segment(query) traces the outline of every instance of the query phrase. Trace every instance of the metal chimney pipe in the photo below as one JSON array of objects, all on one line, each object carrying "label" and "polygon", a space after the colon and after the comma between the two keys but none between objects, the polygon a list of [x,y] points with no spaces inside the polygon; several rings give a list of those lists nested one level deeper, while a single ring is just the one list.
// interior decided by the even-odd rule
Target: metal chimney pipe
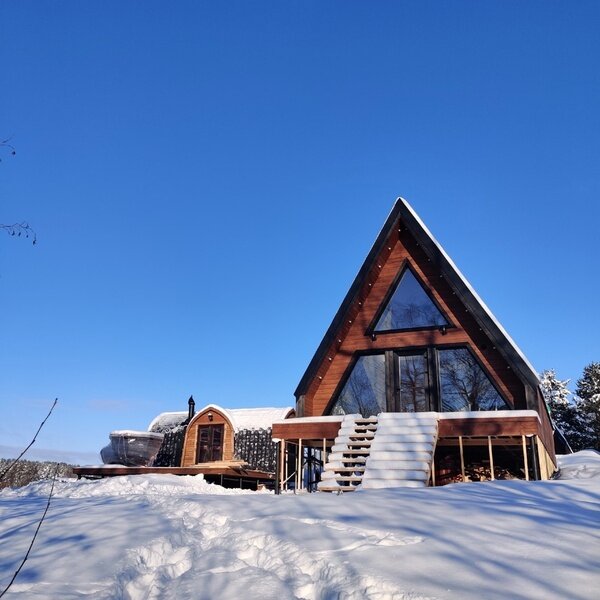
[{"label": "metal chimney pipe", "polygon": [[191,421],[195,414],[195,402],[192,395],[189,399],[188,402],[188,421]]}]

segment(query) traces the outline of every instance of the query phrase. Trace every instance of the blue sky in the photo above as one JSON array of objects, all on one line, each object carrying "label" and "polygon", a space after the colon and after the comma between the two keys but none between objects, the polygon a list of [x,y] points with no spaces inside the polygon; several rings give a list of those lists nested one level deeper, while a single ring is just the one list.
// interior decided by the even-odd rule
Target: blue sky
[{"label": "blue sky", "polygon": [[154,415],[165,410],[185,410],[187,397],[231,407],[292,405],[294,389],[398,195],[406,197],[537,369],[555,367],[560,377],[576,379],[585,365],[600,358],[597,261],[600,182],[600,43],[598,2],[175,2],[1,2],[0,138],[11,136],[18,155],[3,153],[0,165],[0,223],[28,220],[38,234],[38,243],[0,236],[0,445],[17,446],[26,443],[56,396],[60,404],[39,438],[39,447],[94,452],[107,442],[109,430],[145,428]]}]

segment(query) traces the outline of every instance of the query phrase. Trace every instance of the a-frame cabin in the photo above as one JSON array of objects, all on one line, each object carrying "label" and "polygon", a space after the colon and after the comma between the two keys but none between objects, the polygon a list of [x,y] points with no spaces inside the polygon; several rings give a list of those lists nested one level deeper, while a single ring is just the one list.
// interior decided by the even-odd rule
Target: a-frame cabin
[{"label": "a-frame cabin", "polygon": [[399,197],[296,390],[296,418],[273,425],[273,437],[280,440],[279,488],[291,483],[300,488],[313,478],[303,465],[321,461],[325,466],[319,489],[348,491],[361,487],[386,487],[400,485],[438,485],[450,482],[505,478],[546,479],[554,472],[556,464],[552,426],[534,369],[406,201]]}]

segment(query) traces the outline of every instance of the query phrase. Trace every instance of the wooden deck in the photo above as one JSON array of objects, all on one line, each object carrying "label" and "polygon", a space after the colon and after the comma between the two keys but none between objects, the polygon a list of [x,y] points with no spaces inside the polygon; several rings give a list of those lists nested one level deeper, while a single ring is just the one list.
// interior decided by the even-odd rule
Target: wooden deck
[{"label": "wooden deck", "polygon": [[257,489],[260,484],[270,485],[275,479],[275,474],[266,472],[244,468],[242,464],[212,463],[204,463],[188,467],[130,467],[119,465],[85,466],[73,468],[73,473],[79,478],[99,478],[129,475],[156,474],[191,475],[203,475],[208,482],[221,484],[227,487],[237,487]]},{"label": "wooden deck", "polygon": [[[463,437],[484,440],[473,443],[487,444],[485,439],[489,436],[498,437],[537,436],[546,449],[552,461],[556,465],[552,435],[552,431],[535,411],[527,410],[506,411],[481,413],[475,417],[462,413],[440,413],[438,439]],[[273,438],[284,440],[295,440],[302,439],[306,446],[310,440],[327,440],[331,442],[337,435],[341,422],[341,416],[338,421],[331,417],[311,417],[309,418],[294,418],[279,422],[273,424],[272,432]]]}]

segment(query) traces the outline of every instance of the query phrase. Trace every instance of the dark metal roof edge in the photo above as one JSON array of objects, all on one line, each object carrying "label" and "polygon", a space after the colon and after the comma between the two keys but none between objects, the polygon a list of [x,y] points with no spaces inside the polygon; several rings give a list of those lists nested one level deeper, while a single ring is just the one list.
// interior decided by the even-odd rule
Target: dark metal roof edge
[{"label": "dark metal roof edge", "polygon": [[400,213],[402,221],[442,273],[465,306],[473,315],[484,332],[519,376],[521,380],[536,390],[539,385],[539,379],[536,373],[523,357],[512,341],[502,330],[496,321],[482,304],[481,300],[475,295],[465,281],[464,277],[448,259],[438,243],[434,240],[429,232],[425,230],[408,205],[403,201]]},{"label": "dark metal roof edge", "polygon": [[468,310],[472,313],[479,325],[523,382],[535,389],[540,385],[537,374],[524,358],[513,342],[501,329],[494,318],[483,305],[482,302],[470,288],[462,275],[447,257],[442,249],[429,232],[415,215],[409,204],[400,196],[396,201],[383,227],[359,271],[295,391],[296,398],[303,394],[316,373],[348,310],[357,295],[398,218],[401,220],[439,269]]},{"label": "dark metal roof edge", "polygon": [[349,308],[360,290],[365,279],[373,265],[400,214],[404,201],[399,197],[395,203],[383,226],[338,310],[324,336],[299,383],[294,393],[296,398],[305,393],[310,382],[316,373],[339,329]]}]

